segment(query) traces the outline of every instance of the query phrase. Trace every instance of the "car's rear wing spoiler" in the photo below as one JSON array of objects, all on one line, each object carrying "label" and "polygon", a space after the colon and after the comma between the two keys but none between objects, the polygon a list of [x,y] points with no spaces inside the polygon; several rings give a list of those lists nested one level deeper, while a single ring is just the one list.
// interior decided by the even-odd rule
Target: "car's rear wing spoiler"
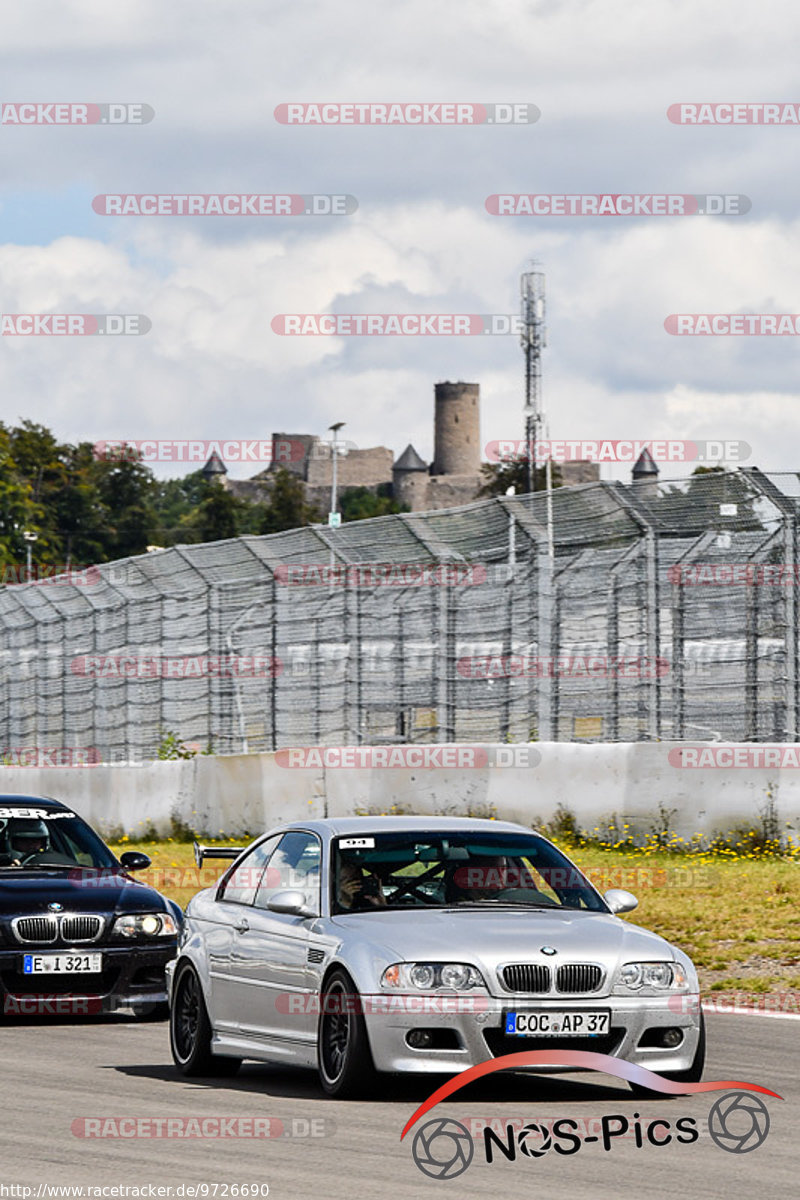
[{"label": "car's rear wing spoiler", "polygon": [[198,868],[202,868],[203,863],[205,859],[235,859],[243,852],[246,847],[235,846],[209,846],[200,844],[195,840],[193,846],[195,862]]}]

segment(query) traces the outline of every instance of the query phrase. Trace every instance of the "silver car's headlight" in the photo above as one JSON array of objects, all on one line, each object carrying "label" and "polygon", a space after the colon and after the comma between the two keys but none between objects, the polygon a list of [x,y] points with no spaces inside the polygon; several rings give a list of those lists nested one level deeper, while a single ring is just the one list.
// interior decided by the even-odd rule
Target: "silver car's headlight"
[{"label": "silver car's headlight", "polygon": [[138,913],[124,914],[116,918],[113,931],[115,935],[119,935],[126,938],[175,936],[178,932],[177,925],[173,917],[165,913],[151,912],[149,913]]},{"label": "silver car's headlight", "polygon": [[432,963],[428,962],[408,963],[391,964],[384,970],[381,980],[381,986],[396,989],[411,989],[426,991],[443,989],[450,991],[465,991],[477,987],[486,987],[485,982],[480,972],[471,965],[460,963]]},{"label": "silver car's headlight", "polygon": [[618,969],[613,989],[616,994],[631,992],[651,992],[660,993],[668,991],[680,991],[688,989],[689,981],[685,970],[681,964],[676,962],[627,962]]}]

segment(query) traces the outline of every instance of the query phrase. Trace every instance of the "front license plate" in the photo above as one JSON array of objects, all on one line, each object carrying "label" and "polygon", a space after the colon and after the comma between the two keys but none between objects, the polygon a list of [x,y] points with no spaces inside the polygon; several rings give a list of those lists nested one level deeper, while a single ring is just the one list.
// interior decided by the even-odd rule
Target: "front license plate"
[{"label": "front license plate", "polygon": [[610,1025],[610,1014],[608,1010],[580,1010],[582,1011],[510,1012],[505,1013],[505,1035],[525,1037],[540,1037],[544,1036],[575,1037],[600,1036],[608,1032]]},{"label": "front license plate", "polygon": [[65,953],[61,954],[24,955],[23,973],[27,975],[34,974],[69,974],[86,973],[99,974],[102,970],[102,954],[98,953],[72,954]]}]

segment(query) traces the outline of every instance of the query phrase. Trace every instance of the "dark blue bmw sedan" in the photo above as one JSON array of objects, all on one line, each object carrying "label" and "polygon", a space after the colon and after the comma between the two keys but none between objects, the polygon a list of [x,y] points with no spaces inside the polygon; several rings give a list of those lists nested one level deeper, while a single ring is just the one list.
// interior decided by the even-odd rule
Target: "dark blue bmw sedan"
[{"label": "dark blue bmw sedan", "polygon": [[179,906],[130,874],[150,866],[149,857],[136,851],[122,854],[119,860],[81,817],[57,800],[39,797],[0,794],[0,993],[4,1015],[90,1014],[128,1009],[137,1017],[161,1017],[167,1015],[165,966],[175,956],[183,915]]}]

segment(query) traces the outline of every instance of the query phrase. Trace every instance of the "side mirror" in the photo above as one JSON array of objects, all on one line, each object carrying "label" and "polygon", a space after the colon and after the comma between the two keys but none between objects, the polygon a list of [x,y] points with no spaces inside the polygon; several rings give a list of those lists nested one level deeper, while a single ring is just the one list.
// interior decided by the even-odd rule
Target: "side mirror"
[{"label": "side mirror", "polygon": [[267,906],[268,910],[277,913],[305,917],[314,915],[313,911],[306,903],[304,894],[296,890],[283,890],[275,893],[268,901]]},{"label": "side mirror", "polygon": [[633,894],[626,890],[622,889],[613,888],[606,891],[603,898],[611,910],[611,912],[615,914],[633,911],[638,905],[638,900]]},{"label": "side mirror", "polygon": [[136,851],[129,851],[122,854],[119,860],[122,867],[127,871],[135,871],[147,869],[151,864],[151,860],[146,854]]}]

